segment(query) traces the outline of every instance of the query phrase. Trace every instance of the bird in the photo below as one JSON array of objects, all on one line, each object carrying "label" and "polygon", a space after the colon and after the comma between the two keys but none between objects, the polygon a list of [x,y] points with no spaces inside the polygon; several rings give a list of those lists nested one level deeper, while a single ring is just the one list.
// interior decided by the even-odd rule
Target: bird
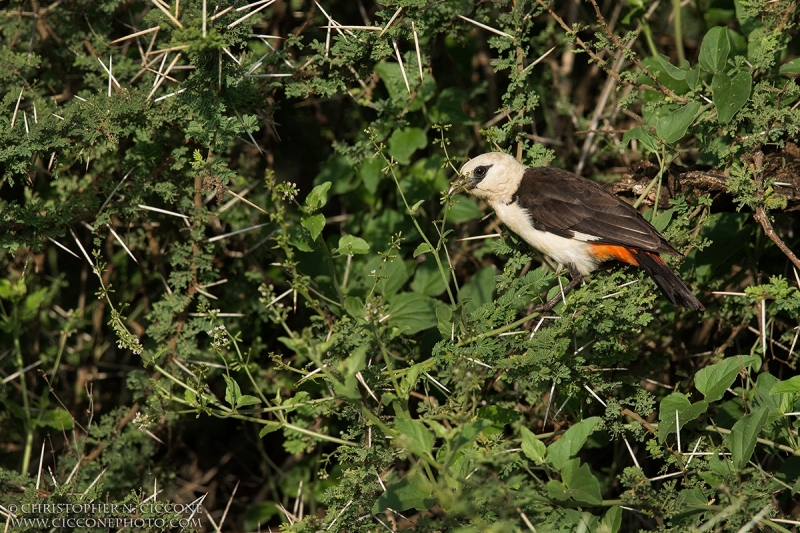
[{"label": "bird", "polygon": [[[459,179],[454,182],[448,196],[464,190],[488,203],[502,222],[532,247],[570,270],[571,281],[564,289],[564,295],[577,286],[585,276],[598,269],[602,263],[613,260],[639,267],[653,279],[666,298],[675,306],[703,311],[704,307],[685,284],[663,261],[660,254],[681,255],[634,207],[607,191],[600,185],[575,173],[552,167],[525,167],[513,157],[503,152],[488,152],[471,159],[462,167]],[[552,309],[560,299],[561,294],[546,304],[545,309]]]}]

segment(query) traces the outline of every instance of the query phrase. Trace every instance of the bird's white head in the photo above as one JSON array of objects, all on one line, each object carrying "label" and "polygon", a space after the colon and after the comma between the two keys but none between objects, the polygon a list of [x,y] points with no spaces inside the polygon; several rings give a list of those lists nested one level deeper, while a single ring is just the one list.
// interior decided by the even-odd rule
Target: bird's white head
[{"label": "bird's white head", "polygon": [[466,163],[459,172],[463,178],[462,186],[472,194],[487,201],[491,204],[495,202],[508,203],[518,188],[526,169],[523,165],[517,162],[515,158],[503,152],[491,152],[477,156]]}]

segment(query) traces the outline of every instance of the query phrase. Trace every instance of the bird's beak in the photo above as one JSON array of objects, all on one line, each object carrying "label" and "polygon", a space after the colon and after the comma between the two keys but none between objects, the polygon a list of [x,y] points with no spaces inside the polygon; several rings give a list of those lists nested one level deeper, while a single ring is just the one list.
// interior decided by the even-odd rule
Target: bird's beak
[{"label": "bird's beak", "polygon": [[467,176],[461,176],[452,183],[451,187],[448,192],[448,196],[452,196],[452,195],[462,191],[468,191],[472,189],[476,186],[477,182],[474,181]]}]

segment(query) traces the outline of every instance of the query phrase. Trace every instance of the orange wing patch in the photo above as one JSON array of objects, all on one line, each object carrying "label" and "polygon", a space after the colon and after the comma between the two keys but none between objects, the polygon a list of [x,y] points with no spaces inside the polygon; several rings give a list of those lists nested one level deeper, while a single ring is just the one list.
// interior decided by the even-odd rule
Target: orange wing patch
[{"label": "orange wing patch", "polygon": [[597,244],[590,244],[591,249],[596,258],[602,261],[605,261],[615,259],[628,264],[636,266],[640,266],[635,256],[639,253],[634,249],[624,247],[619,245]]}]

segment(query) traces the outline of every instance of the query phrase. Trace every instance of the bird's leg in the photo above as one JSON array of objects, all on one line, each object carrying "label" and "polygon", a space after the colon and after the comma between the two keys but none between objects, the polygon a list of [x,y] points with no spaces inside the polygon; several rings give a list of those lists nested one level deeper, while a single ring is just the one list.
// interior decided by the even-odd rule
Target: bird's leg
[{"label": "bird's leg", "polygon": [[563,288],[563,291],[561,291],[550,300],[534,309],[534,312],[546,313],[550,311],[572,290],[581,283],[583,276],[573,265],[569,265],[571,279],[568,285]]}]

